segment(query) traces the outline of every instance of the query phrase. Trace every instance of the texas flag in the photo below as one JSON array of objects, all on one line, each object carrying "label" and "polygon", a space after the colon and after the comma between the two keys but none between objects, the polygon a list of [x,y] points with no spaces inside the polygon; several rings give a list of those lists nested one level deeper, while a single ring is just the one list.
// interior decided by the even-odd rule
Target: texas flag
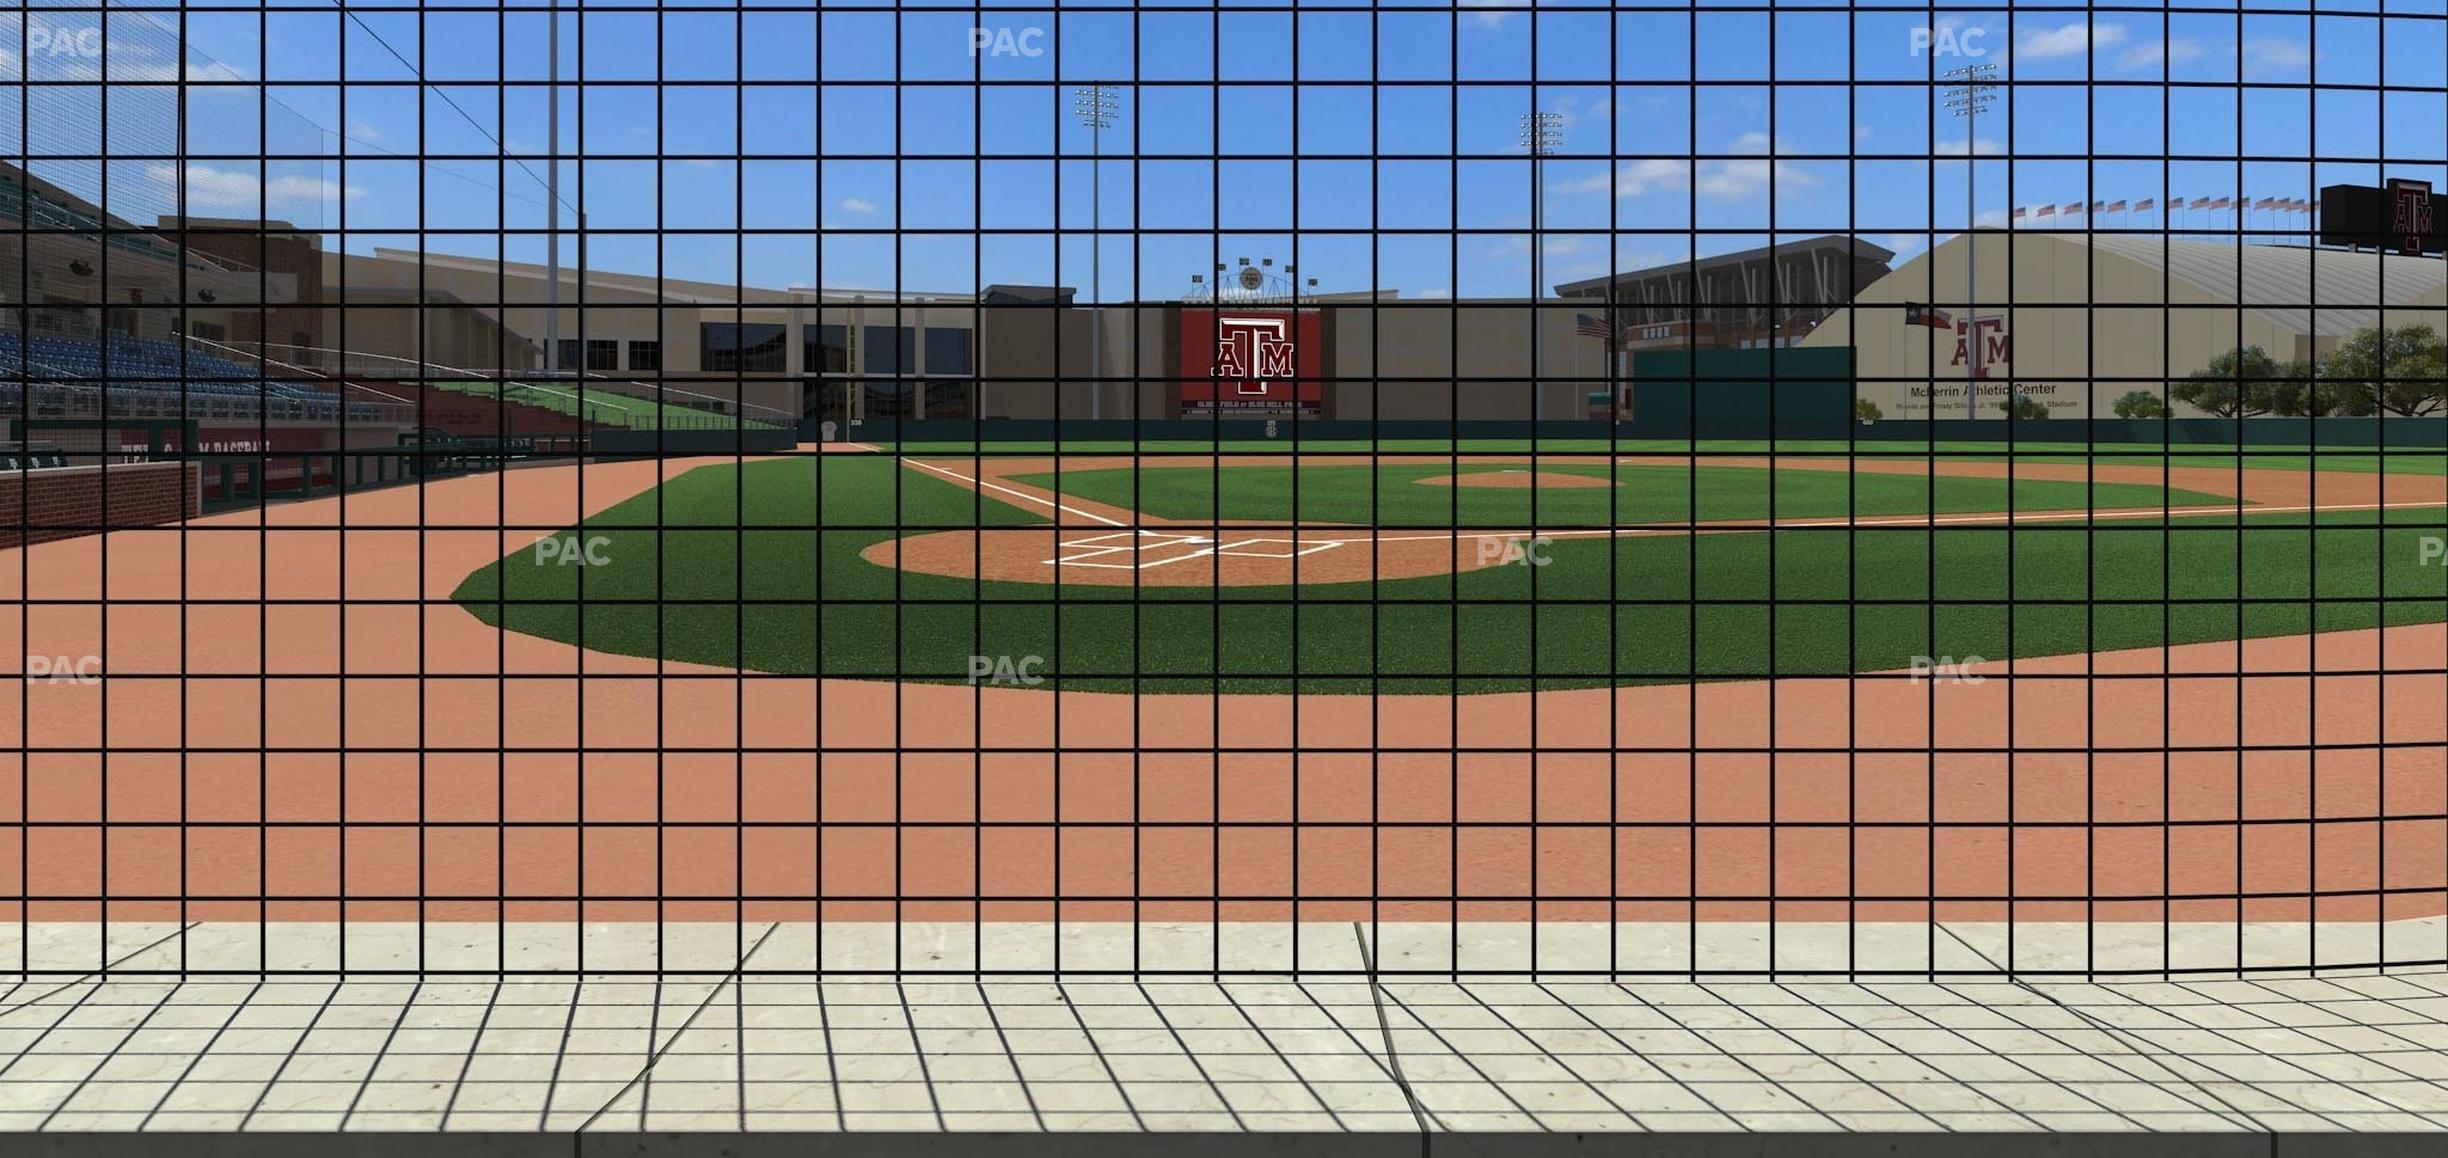
[{"label": "texas flag", "polygon": [[1905,320],[1908,325],[1940,329],[1954,329],[1954,324],[1951,315],[1930,305],[1914,303],[1907,303]]}]

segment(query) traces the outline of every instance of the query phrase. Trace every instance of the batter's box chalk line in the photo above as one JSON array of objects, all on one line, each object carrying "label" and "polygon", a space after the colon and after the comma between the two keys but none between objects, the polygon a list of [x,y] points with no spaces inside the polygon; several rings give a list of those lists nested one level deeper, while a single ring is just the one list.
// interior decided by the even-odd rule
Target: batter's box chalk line
[{"label": "batter's box chalk line", "polygon": [[[1118,569],[1133,569],[1146,565],[1136,560],[1138,556],[1151,549],[1210,544],[1215,540],[1199,536],[1159,531],[1125,529],[1061,541],[1058,545],[1058,558],[1045,560],[1046,565],[1099,567]],[[1133,555],[1133,562],[1098,562],[1094,560],[1125,553]]]},{"label": "batter's box chalk line", "polygon": [[[1212,556],[1265,559],[1292,559],[1347,545],[1342,540],[1326,540],[1304,543],[1293,539],[1256,537],[1226,542],[1198,535],[1140,529],[1109,532],[1061,541],[1057,558],[1046,560],[1046,565],[1142,570]],[[1101,560],[1127,553],[1132,557],[1129,562]],[[1149,557],[1152,552],[1163,552],[1186,547],[1181,553]],[[1268,546],[1287,547],[1291,550],[1256,550]]]},{"label": "batter's box chalk line", "polygon": [[[1345,541],[1333,540],[1313,541],[1306,543],[1291,539],[1269,538],[1252,538],[1218,545],[1215,549],[1217,555],[1248,558],[1289,559],[1313,554],[1346,545]],[[1243,549],[1261,545],[1278,545],[1293,548],[1288,551],[1252,551]]]}]

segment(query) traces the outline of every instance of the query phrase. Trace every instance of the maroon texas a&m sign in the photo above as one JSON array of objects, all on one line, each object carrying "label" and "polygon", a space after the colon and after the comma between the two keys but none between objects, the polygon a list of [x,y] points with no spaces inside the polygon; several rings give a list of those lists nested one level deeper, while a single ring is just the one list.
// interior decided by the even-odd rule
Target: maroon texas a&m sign
[{"label": "maroon texas a&m sign", "polygon": [[1318,411],[1322,402],[1323,317],[1315,311],[1208,309],[1183,309],[1179,315],[1181,398],[1185,410],[1245,410],[1267,412]]}]

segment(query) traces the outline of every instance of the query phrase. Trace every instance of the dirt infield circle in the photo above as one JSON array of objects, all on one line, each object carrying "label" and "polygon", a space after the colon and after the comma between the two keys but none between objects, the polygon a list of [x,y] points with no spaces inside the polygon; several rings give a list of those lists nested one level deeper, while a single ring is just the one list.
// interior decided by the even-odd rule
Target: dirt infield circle
[{"label": "dirt infield circle", "polygon": [[1435,476],[1414,480],[1414,485],[1452,487],[1479,487],[1504,489],[1603,488],[1613,485],[1607,478],[1551,471],[1533,471],[1526,469],[1502,469],[1453,475]]}]

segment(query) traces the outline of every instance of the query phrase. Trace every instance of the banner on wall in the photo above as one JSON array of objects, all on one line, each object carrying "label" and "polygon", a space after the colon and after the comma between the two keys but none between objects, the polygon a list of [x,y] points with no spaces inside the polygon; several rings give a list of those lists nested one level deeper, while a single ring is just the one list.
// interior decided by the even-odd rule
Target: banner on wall
[{"label": "banner on wall", "polygon": [[1239,412],[1255,414],[1318,414],[1323,403],[1323,316],[1315,311],[1184,309],[1179,314],[1183,410],[1187,412]]}]

